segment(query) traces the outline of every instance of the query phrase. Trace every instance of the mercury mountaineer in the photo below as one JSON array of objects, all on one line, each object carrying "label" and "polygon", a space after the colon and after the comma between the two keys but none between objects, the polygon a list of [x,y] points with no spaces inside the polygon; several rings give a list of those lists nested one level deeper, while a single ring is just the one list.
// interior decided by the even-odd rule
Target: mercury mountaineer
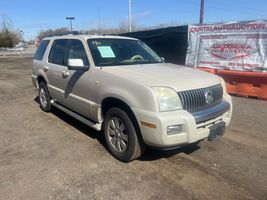
[{"label": "mercury mountaineer", "polygon": [[53,106],[63,111],[93,128],[104,133],[108,149],[113,156],[124,162],[128,162],[141,156],[147,146],[162,148],[170,148],[197,142],[206,138],[212,140],[218,136],[223,135],[225,128],[230,122],[232,111],[231,97],[227,94],[224,80],[218,76],[187,67],[167,63],[145,44],[139,40],[131,38],[115,36],[105,36],[70,34],[46,37],[42,40],[33,60],[32,82],[39,92],[40,107],[43,111],[49,112]]}]

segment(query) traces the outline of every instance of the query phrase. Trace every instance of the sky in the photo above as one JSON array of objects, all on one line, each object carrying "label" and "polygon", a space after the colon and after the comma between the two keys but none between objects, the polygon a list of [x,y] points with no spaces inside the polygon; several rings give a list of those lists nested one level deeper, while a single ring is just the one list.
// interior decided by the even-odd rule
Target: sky
[{"label": "sky", "polygon": [[[73,23],[74,30],[86,30],[98,28],[99,20],[100,15],[100,25],[104,28],[110,28],[118,26],[122,22],[126,22],[128,15],[128,0],[76,0],[72,1],[64,0],[47,0],[43,1],[33,0],[0,0],[0,17],[5,18],[12,22],[13,28],[24,31],[24,40],[34,39],[41,30],[52,29],[64,27],[69,27],[69,23],[65,18],[68,16],[76,17]],[[200,0],[132,0],[132,18],[137,27],[152,27],[161,24],[179,25],[190,24],[198,24],[199,18]],[[224,22],[263,19],[267,19],[267,0],[205,0],[205,6],[204,23]]]}]

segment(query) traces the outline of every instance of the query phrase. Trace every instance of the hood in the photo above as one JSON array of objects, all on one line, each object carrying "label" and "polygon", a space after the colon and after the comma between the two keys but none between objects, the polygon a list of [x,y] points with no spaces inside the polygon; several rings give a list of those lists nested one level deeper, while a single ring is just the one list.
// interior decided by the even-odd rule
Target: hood
[{"label": "hood", "polygon": [[195,89],[207,87],[215,85],[220,84],[220,80],[219,77],[206,72],[183,66],[173,64],[163,63],[157,63],[159,64],[154,64],[132,65],[123,66],[103,67],[102,69],[107,72],[119,77],[141,83],[149,87],[154,86],[161,86],[170,87],[178,91],[182,91]]}]

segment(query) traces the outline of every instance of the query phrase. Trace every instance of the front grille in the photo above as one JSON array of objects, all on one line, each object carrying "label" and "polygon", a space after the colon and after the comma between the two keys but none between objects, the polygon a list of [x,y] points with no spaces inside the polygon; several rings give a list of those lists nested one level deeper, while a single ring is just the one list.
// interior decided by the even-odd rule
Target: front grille
[{"label": "front grille", "polygon": [[210,87],[192,90],[178,92],[182,105],[184,109],[190,112],[192,112],[204,109],[212,106],[221,102],[223,94],[223,90],[221,85],[216,85]]}]

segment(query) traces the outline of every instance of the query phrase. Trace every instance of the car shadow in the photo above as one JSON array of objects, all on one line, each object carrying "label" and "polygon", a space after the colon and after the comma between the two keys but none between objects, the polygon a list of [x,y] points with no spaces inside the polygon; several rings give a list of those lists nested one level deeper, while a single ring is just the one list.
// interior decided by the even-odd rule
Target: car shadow
[{"label": "car shadow", "polygon": [[[76,119],[69,115],[57,108],[52,106],[52,108],[51,113],[53,114],[61,120],[65,122],[71,126],[75,128],[87,136],[93,139],[97,139],[102,146],[107,149],[103,132],[101,130],[100,132],[95,130],[91,128],[85,124]],[[39,100],[38,96],[33,100],[39,104]]]},{"label": "car shadow", "polygon": [[170,149],[157,149],[148,147],[144,154],[137,160],[144,161],[150,161],[157,160],[163,158],[168,158],[176,155],[181,153],[190,154],[199,149],[200,149],[200,146],[197,144],[199,143],[195,143],[184,146],[178,147],[177,147]]},{"label": "car shadow", "polygon": [[100,132],[95,130],[95,129],[90,128],[89,126],[83,123],[69,115],[62,111],[57,108],[53,107],[52,111],[51,113],[71,126],[75,128],[87,136],[93,139],[97,139],[100,144],[105,148],[107,149],[103,132],[101,130]]},{"label": "car shadow", "polygon": [[[85,135],[93,139],[95,139],[108,151],[109,151],[106,144],[104,135],[103,131],[97,131],[91,128],[85,124],[74,118],[62,111],[57,108],[53,107],[51,113],[53,114],[61,120],[65,122],[71,126],[75,128]],[[149,147],[148,146],[144,154],[137,160],[141,161],[150,161],[157,160],[163,158],[168,158],[176,155],[181,153],[190,154],[199,149],[198,143],[194,143],[185,146],[161,150],[163,149],[156,149]],[[39,104],[39,98],[37,97],[33,100]]]}]

